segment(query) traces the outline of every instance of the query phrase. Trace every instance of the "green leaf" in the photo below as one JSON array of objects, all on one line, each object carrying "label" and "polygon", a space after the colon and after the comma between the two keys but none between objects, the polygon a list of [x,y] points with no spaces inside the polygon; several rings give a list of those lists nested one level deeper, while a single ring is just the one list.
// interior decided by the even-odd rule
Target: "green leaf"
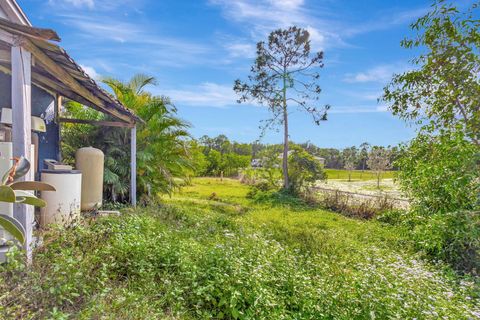
[{"label": "green leaf", "polygon": [[34,195],[33,194],[26,191],[20,190],[16,190],[15,193],[17,200],[17,202],[21,202],[22,204],[26,204],[35,206],[40,207],[45,207],[47,203],[43,200],[38,198]]},{"label": "green leaf", "polygon": [[0,185],[0,202],[16,203],[16,197],[15,193],[11,187],[3,185]]},{"label": "green leaf", "polygon": [[20,182],[15,182],[8,186],[10,187],[14,190],[28,190],[47,191],[56,191],[56,189],[52,186],[46,183],[34,181],[24,181]]},{"label": "green leaf", "polygon": [[6,215],[0,214],[0,226],[2,227],[16,239],[21,243],[24,244],[25,242],[25,231],[22,225],[17,220],[12,217]]}]

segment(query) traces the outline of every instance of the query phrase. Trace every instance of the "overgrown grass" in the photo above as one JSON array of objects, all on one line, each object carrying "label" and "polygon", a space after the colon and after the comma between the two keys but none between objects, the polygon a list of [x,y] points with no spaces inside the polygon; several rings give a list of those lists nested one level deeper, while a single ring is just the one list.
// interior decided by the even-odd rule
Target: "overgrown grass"
[{"label": "overgrown grass", "polygon": [[[375,173],[369,170],[361,171],[363,170],[353,170],[351,173],[351,180],[376,180],[377,178]],[[349,176],[349,172],[347,170],[331,169],[325,169],[328,179],[337,179],[348,180]],[[381,174],[381,179],[392,179],[396,176],[394,171],[387,171]]]},{"label": "overgrown grass", "polygon": [[280,203],[250,200],[245,197],[249,188],[233,180],[197,179],[193,185],[165,200],[165,204],[136,210],[125,210],[121,217],[107,217],[67,230],[52,230],[45,235],[45,246],[35,252],[35,263],[30,270],[16,271],[8,267],[0,273],[0,318],[107,319],[223,319],[437,319],[471,319],[479,317],[478,292],[473,282],[458,278],[440,267],[424,263],[413,254],[398,230],[375,221],[358,221],[283,199]]}]

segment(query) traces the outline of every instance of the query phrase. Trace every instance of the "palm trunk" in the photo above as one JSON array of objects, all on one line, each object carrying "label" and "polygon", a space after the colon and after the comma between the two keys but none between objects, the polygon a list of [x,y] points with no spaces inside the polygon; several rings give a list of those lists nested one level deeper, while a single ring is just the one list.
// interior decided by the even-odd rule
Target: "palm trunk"
[{"label": "palm trunk", "polygon": [[284,71],[283,86],[283,105],[284,137],[283,160],[282,167],[283,171],[284,187],[285,190],[289,189],[288,165],[288,153],[289,149],[288,142],[288,115],[287,111],[286,90],[287,90],[286,85],[286,70]]}]

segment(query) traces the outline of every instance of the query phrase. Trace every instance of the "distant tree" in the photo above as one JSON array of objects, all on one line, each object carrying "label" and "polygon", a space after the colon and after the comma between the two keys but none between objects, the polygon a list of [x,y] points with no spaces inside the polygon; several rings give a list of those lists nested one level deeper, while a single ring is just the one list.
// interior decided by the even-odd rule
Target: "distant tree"
[{"label": "distant tree", "polygon": [[360,145],[359,154],[358,156],[360,160],[361,167],[362,173],[366,168],[366,162],[367,162],[370,145],[368,142],[364,142]]},{"label": "distant tree", "polygon": [[394,76],[392,81],[384,90],[383,100],[390,104],[390,108],[394,114],[406,120],[424,123],[425,131],[434,132],[441,130],[459,130],[474,143],[480,147],[480,76],[480,33],[479,2],[475,1],[465,12],[461,12],[453,5],[441,0],[436,2],[431,12],[422,17],[412,24],[412,29],[418,33],[413,39],[405,39],[400,44],[405,48],[418,50],[420,47],[423,53],[413,60],[416,69]]},{"label": "distant tree", "polygon": [[322,120],[326,120],[326,112],[330,106],[318,107],[318,101],[321,90],[318,83],[319,75],[318,70],[323,67],[323,52],[317,52],[311,57],[310,36],[307,30],[296,27],[291,27],[285,30],[279,29],[269,34],[268,43],[262,42],[257,43],[257,56],[247,83],[236,79],[233,90],[240,95],[239,103],[254,100],[263,105],[267,106],[273,116],[265,122],[263,130],[278,125],[283,125],[283,156],[282,167],[284,188],[289,189],[288,163],[289,137],[288,117],[290,104],[294,104],[311,115],[317,126]]},{"label": "distant tree", "polygon": [[233,142],[232,144],[233,148],[233,152],[240,155],[247,155],[252,156],[252,144],[247,143],[243,143]]},{"label": "distant tree", "polygon": [[349,176],[348,180],[350,183],[351,179],[351,174],[352,172],[355,168],[356,157],[357,153],[356,147],[351,147],[343,150],[342,155],[344,159],[344,169],[348,171],[348,176]]},{"label": "distant tree", "polygon": [[213,139],[206,135],[204,135],[198,139],[199,144],[203,146],[206,152],[207,154],[209,150],[214,148],[214,144]]},{"label": "distant tree", "polygon": [[201,146],[196,140],[193,140],[189,142],[188,148],[190,152],[190,156],[193,166],[193,175],[196,176],[203,176],[207,174],[208,161],[204,152],[205,147]]},{"label": "distant tree", "polygon": [[377,187],[380,188],[380,182],[382,173],[387,170],[391,168],[390,155],[390,150],[382,147],[373,147],[369,153],[367,161],[367,164],[370,169],[375,172],[377,180]]}]

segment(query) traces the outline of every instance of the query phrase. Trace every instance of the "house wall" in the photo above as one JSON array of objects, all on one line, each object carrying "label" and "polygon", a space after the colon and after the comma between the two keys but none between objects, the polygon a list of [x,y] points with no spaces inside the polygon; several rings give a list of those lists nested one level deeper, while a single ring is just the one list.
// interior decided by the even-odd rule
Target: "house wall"
[{"label": "house wall", "polygon": [[[31,94],[32,92],[32,116],[37,116],[43,118],[46,122],[47,131],[44,133],[38,133],[39,137],[39,148],[38,165],[39,171],[44,168],[44,159],[54,159],[58,160],[59,150],[59,128],[58,124],[54,123],[54,97],[44,90],[32,84]],[[11,76],[0,71],[0,108],[11,108]]]}]

